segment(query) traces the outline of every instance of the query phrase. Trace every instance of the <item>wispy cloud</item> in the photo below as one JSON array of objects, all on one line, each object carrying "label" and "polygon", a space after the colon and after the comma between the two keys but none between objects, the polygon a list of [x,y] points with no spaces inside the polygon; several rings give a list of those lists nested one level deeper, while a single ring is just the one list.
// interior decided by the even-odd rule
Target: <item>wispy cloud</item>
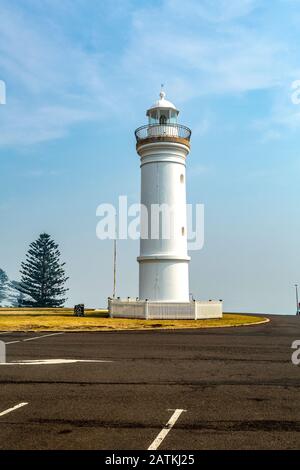
[{"label": "wispy cloud", "polygon": [[199,164],[198,164],[190,167],[188,171],[189,171],[189,175],[192,177],[198,177],[211,171],[211,168],[207,166]]},{"label": "wispy cloud", "polygon": [[[1,109],[0,121],[1,125],[0,145],[27,145],[64,137],[73,126],[89,121],[105,120],[123,120],[122,113],[131,119],[136,111],[132,103],[150,98],[161,82],[165,82],[169,96],[174,96],[179,103],[209,95],[243,94],[256,90],[268,90],[282,87],[288,78],[294,75],[296,57],[290,50],[283,30],[280,34],[268,27],[268,20],[273,10],[258,0],[202,0],[186,0],[184,6],[180,0],[164,0],[158,4],[122,0],[97,2],[45,0],[41,8],[41,2],[34,0],[21,1],[2,0],[1,7],[0,42],[0,64],[1,78],[7,81],[7,103],[5,110]],[[277,6],[281,4],[280,0],[274,0]],[[112,32],[110,26],[111,22],[115,27]],[[258,12],[262,19],[257,21]]]},{"label": "wispy cloud", "polygon": [[0,144],[4,145],[13,144],[30,144],[63,137],[74,124],[90,120],[100,119],[109,107],[110,115],[118,110],[112,96],[108,97],[105,87],[103,58],[100,54],[86,51],[75,42],[71,41],[62,29],[45,17],[36,18],[33,14],[4,1],[1,8],[0,45],[0,70],[7,84],[7,105],[1,117],[1,125]]},{"label": "wispy cloud", "polygon": [[23,176],[27,178],[36,178],[38,179],[44,177],[57,177],[61,175],[61,172],[57,170],[47,170],[40,168],[34,168],[26,171]]},{"label": "wispy cloud", "polygon": [[193,131],[192,131],[194,136],[202,136],[206,134],[209,130],[211,126],[211,121],[207,118],[205,118],[201,120],[194,126],[193,127]]},{"label": "wispy cloud", "polygon": [[167,7],[178,13],[187,17],[190,16],[190,10],[195,18],[215,23],[228,22],[246,16],[256,8],[258,4],[257,0],[203,0],[200,2],[197,0],[188,0],[184,9],[181,0],[167,0]]},{"label": "wispy cloud", "polygon": [[[136,72],[144,82],[150,76],[151,82],[166,77],[171,92],[185,99],[210,93],[241,93],[261,89],[267,89],[280,85],[285,74],[289,72],[288,47],[283,38],[278,38],[260,26],[256,28],[251,24],[236,23],[233,19],[250,14],[256,3],[252,1],[230,2],[199,2],[186,0],[184,9],[181,2],[168,1],[160,8],[145,9],[136,12],[134,16],[132,38],[131,44],[124,59],[128,69]],[[218,18],[218,24],[212,24],[206,18]],[[189,15],[189,21],[187,21],[187,11]]]},{"label": "wispy cloud", "polygon": [[0,144],[5,145],[20,145],[24,144],[26,145],[38,143],[49,140],[53,140],[64,137],[70,127],[75,124],[89,120],[93,120],[96,116],[96,112],[82,110],[77,108],[66,105],[44,107],[42,104],[35,107],[27,106],[19,102],[8,106],[7,112],[2,117],[6,119],[2,126],[2,131],[0,137]]},{"label": "wispy cloud", "polygon": [[[291,86],[291,82],[287,82],[285,87],[283,87],[274,94],[272,105],[270,107],[264,118],[253,120],[252,127],[260,132],[261,140],[263,143],[281,139],[290,134],[290,133],[299,132],[300,128],[300,105],[293,102],[292,97],[293,90]],[[300,72],[298,76],[300,79]]]}]

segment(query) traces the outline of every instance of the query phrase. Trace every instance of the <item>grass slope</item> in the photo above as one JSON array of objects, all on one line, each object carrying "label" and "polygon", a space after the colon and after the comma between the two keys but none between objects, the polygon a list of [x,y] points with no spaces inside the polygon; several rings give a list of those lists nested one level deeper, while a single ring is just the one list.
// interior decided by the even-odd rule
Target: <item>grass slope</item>
[{"label": "grass slope", "polygon": [[200,320],[147,320],[125,319],[109,319],[107,310],[86,310],[86,317],[73,317],[73,309],[30,309],[0,308],[0,331],[87,331],[124,330],[147,329],[158,329],[163,328],[167,329],[196,328],[241,326],[245,324],[252,324],[259,323],[267,319],[262,317],[239,314],[224,314],[222,319]]}]

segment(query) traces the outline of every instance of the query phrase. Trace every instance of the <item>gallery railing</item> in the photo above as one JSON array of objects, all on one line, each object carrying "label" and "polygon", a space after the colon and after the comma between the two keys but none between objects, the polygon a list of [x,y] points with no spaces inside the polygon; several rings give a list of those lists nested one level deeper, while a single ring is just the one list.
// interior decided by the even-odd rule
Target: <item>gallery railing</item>
[{"label": "gallery railing", "polygon": [[172,137],[183,139],[190,141],[191,134],[191,130],[187,127],[179,124],[165,123],[167,124],[151,124],[142,126],[138,128],[135,132],[136,139],[137,143],[139,143],[144,140],[149,138]]}]

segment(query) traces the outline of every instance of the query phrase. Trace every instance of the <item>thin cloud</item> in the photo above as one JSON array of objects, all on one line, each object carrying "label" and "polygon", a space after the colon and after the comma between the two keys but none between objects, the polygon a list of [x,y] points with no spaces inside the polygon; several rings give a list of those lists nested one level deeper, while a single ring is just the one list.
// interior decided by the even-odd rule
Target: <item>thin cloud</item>
[{"label": "thin cloud", "polygon": [[189,176],[192,177],[197,177],[207,173],[211,171],[211,168],[207,166],[199,164],[198,165],[190,166],[188,170],[189,172]]},{"label": "thin cloud", "polygon": [[197,0],[185,0],[185,8],[183,9],[181,0],[167,0],[167,7],[171,10],[178,12],[177,13],[189,17],[191,10],[194,17],[207,21],[215,23],[229,22],[248,15],[256,9],[258,3],[257,0],[203,0],[200,2]]},{"label": "thin cloud", "polygon": [[0,68],[7,85],[7,104],[1,116],[1,124],[0,145],[9,145],[32,144],[64,137],[69,131],[72,126],[85,121],[101,119],[107,110],[112,114],[117,111],[117,105],[112,96],[108,97],[104,81],[104,71],[103,59],[99,54],[91,53],[83,50],[78,44],[70,42],[63,30],[47,20],[35,21],[35,17],[21,8],[11,7],[8,2],[1,6],[0,49]]},{"label": "thin cloud", "polygon": [[[281,34],[268,28],[268,20],[272,17],[274,9],[264,8],[257,0],[205,0],[201,1],[187,0],[184,5],[178,0],[166,0],[157,5],[120,0],[116,3],[107,1],[91,5],[82,0],[61,2],[45,0],[42,10],[39,1],[15,2],[2,0],[0,32],[0,62],[1,78],[7,82],[7,105],[1,109],[1,123],[0,145],[30,145],[67,136],[71,129],[86,122],[106,120],[124,124],[124,114],[128,122],[135,120],[137,111],[133,103],[153,99],[154,87],[165,81],[168,95],[176,97],[177,104],[211,95],[236,95],[258,90],[280,89],[288,76],[292,77],[297,59],[289,49],[283,29]],[[119,25],[123,33],[116,39],[106,22]],[[263,20],[255,22],[257,10]],[[120,20],[126,15],[126,22]],[[276,5],[282,4],[276,0]]]},{"label": "thin cloud", "polygon": [[[260,140],[264,143],[285,138],[292,133],[299,132],[300,126],[300,105],[292,102],[292,93],[291,82],[286,83],[284,88],[277,91],[273,98],[273,102],[267,115],[263,118],[252,121],[252,128],[260,132]],[[300,75],[294,75],[299,77]]]}]

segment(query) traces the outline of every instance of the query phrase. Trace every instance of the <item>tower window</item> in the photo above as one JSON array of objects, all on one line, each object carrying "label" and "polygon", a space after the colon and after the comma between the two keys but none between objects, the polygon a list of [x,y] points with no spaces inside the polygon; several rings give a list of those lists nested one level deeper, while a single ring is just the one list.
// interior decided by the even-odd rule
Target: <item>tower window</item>
[{"label": "tower window", "polygon": [[185,229],[183,226],[181,230],[182,232],[182,236],[186,235],[185,234]]},{"label": "tower window", "polygon": [[180,176],[180,182],[183,183],[184,183],[184,176],[182,173]]},{"label": "tower window", "polygon": [[165,115],[161,115],[159,121],[160,124],[165,124],[167,123],[167,119]]}]

